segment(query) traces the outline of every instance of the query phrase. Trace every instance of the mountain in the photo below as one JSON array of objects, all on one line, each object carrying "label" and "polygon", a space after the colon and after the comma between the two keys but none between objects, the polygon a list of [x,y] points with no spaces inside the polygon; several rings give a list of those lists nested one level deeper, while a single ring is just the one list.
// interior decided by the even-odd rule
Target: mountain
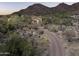
[{"label": "mountain", "polygon": [[50,8],[55,11],[68,11],[70,9],[70,5],[68,5],[64,3],[61,3],[55,7]]},{"label": "mountain", "polygon": [[75,3],[71,5],[71,10],[73,14],[79,14],[79,2]]},{"label": "mountain", "polygon": [[50,8],[45,6],[41,4],[36,4],[32,5],[25,9],[20,10],[20,11],[14,13],[24,14],[33,15],[41,15],[39,14],[43,15],[48,14],[50,13],[49,9],[50,11]]},{"label": "mountain", "polygon": [[26,8],[12,14],[21,14],[34,15],[47,15],[52,13],[53,12],[64,12],[62,11],[69,12],[75,14],[75,13],[79,13],[79,2],[77,3],[75,3],[71,5],[68,5],[64,3],[61,3],[55,7],[50,8],[45,6],[41,4],[34,4],[30,6],[27,8]]},{"label": "mountain", "polygon": [[73,11],[78,10],[79,10],[79,2],[72,4],[71,7]]}]

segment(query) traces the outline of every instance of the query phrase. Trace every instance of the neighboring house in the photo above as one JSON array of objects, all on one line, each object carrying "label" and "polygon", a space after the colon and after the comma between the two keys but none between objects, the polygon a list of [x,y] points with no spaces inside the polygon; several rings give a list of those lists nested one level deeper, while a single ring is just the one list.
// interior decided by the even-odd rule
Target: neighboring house
[{"label": "neighboring house", "polygon": [[42,21],[42,17],[40,16],[31,16],[32,22],[34,24],[40,24]]},{"label": "neighboring house", "polygon": [[71,16],[72,18],[79,19],[79,14],[75,14]]}]

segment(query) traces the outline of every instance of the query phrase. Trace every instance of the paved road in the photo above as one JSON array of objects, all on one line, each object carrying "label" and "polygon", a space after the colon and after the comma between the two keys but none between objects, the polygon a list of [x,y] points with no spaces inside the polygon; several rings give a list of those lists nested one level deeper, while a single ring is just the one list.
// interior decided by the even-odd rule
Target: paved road
[{"label": "paved road", "polygon": [[49,40],[48,55],[51,56],[65,56],[65,50],[63,46],[63,43],[59,36],[56,34],[47,30],[48,29],[41,29],[43,30],[46,35],[47,33],[47,36]]}]

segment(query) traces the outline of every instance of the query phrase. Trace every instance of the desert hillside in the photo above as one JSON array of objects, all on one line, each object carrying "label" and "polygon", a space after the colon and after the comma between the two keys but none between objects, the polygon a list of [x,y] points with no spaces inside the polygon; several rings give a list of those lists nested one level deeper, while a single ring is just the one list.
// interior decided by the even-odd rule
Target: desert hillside
[{"label": "desert hillside", "polygon": [[55,7],[52,7],[50,8],[41,4],[34,4],[30,6],[29,7],[13,13],[8,15],[0,15],[0,55],[19,56],[78,56],[79,54],[79,44],[78,46],[79,42],[79,13],[78,15],[79,9],[79,3],[75,3],[71,5],[68,5],[64,3],[61,3]]}]

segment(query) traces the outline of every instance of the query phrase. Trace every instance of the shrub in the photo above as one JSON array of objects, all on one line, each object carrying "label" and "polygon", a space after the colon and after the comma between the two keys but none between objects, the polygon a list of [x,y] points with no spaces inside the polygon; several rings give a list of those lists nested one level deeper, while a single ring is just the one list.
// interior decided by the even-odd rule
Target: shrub
[{"label": "shrub", "polygon": [[[35,40],[35,37],[31,38],[27,37],[29,38],[21,38],[21,37],[18,33],[14,32],[10,32],[8,33],[9,37],[6,43],[6,49],[5,47],[6,51],[10,53],[9,55],[16,56],[25,56],[23,55],[31,56],[40,55],[42,52],[41,51],[45,52],[43,50],[45,49],[40,49],[40,47],[45,48],[41,46],[40,45],[41,43],[42,45],[45,41],[42,42],[42,40],[39,40],[37,37]],[[37,39],[38,39],[38,40],[37,41]],[[37,42],[38,41],[40,42]],[[39,44],[39,45],[38,45],[38,44]]]},{"label": "shrub", "polygon": [[2,33],[6,33],[7,31],[7,17],[6,19],[4,18],[2,19],[0,19],[0,32]]},{"label": "shrub", "polygon": [[75,30],[71,29],[73,28],[69,29],[67,28],[64,32],[65,38],[68,42],[72,42],[73,41],[73,37],[77,37],[76,36]]},{"label": "shrub", "polygon": [[7,22],[8,29],[13,30],[11,29],[23,28],[21,27],[26,26],[31,23],[31,18],[28,16],[23,15],[19,16],[16,14],[17,15],[12,15],[12,16],[8,18],[8,24]]},{"label": "shrub", "polygon": [[42,18],[42,22],[44,25],[48,24],[52,24],[52,17],[47,16],[43,16]]},{"label": "shrub", "polygon": [[31,55],[32,50],[32,46],[31,45],[27,40],[28,39],[23,39],[17,34],[19,33],[11,33],[7,42],[6,43],[6,51],[10,53],[10,55],[15,55],[15,56],[19,55],[17,56],[27,55]]}]

